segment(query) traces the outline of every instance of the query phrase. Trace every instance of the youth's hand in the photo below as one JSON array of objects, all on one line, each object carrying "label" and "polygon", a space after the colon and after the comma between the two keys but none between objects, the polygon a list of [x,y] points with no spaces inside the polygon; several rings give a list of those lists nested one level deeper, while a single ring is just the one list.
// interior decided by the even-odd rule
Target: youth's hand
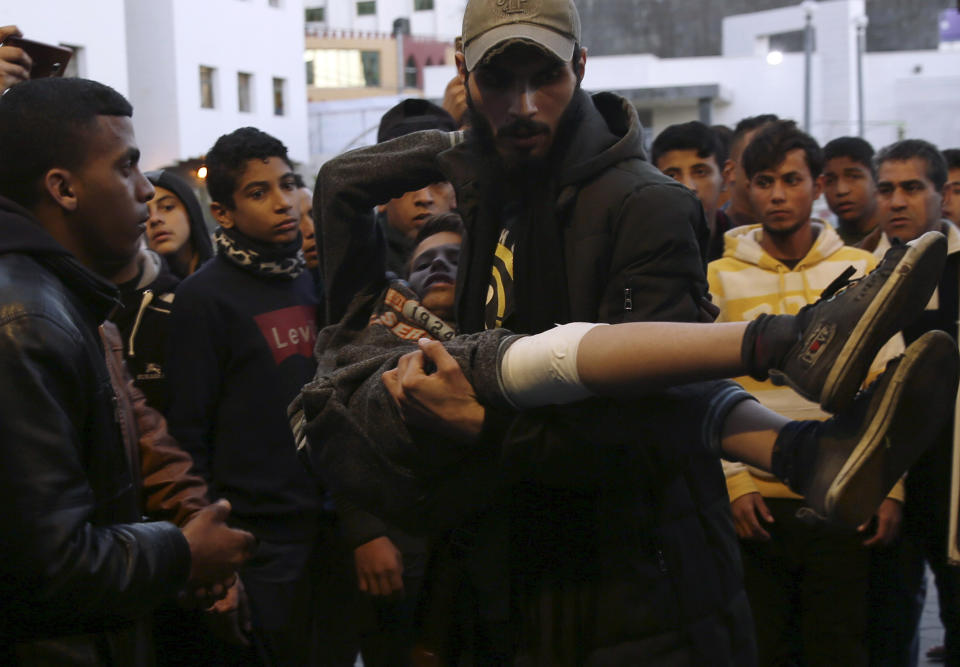
[{"label": "youth's hand", "polygon": [[245,646],[250,646],[249,636],[252,631],[252,623],[248,599],[241,581],[238,576],[227,592],[225,597],[208,609],[207,624],[213,635],[230,644]]},{"label": "youth's hand", "polygon": [[759,492],[753,492],[742,495],[731,503],[731,508],[738,537],[747,540],[766,541],[770,540],[770,535],[760,523],[761,518],[765,523],[773,523],[774,519]]},{"label": "youth's hand", "polygon": [[255,548],[255,538],[251,533],[231,528],[225,523],[231,508],[227,500],[219,500],[194,514],[181,528],[189,544],[192,558],[189,585],[196,588],[208,586],[212,587],[225,581],[232,582],[236,572],[240,565],[251,556]]},{"label": "youth's hand", "polygon": [[[893,542],[899,534],[902,520],[902,504],[897,500],[890,498],[885,498],[875,514],[876,522],[876,530],[874,534],[863,542],[864,546],[869,547],[886,546]],[[871,521],[859,526],[858,531],[862,533],[869,529]]]},{"label": "youth's hand", "polygon": [[[28,54],[20,48],[11,46],[0,46],[0,93],[18,83],[28,80],[32,62]],[[8,37],[13,36],[22,37],[21,33],[17,27],[13,25],[0,26],[0,43],[4,42]]]},{"label": "youth's hand", "polygon": [[393,543],[388,537],[381,536],[354,549],[354,557],[359,589],[363,592],[378,597],[387,597],[395,595],[402,595],[404,591],[402,576],[403,572],[402,555]]},{"label": "youth's hand", "polygon": [[[382,381],[396,403],[405,422],[410,425],[437,433],[469,442],[475,441],[481,432],[485,415],[485,408],[477,401],[474,391],[459,365],[439,341],[420,339],[420,350],[401,357],[396,368],[383,374]],[[428,376],[425,370],[426,361],[431,361],[437,370]]]}]

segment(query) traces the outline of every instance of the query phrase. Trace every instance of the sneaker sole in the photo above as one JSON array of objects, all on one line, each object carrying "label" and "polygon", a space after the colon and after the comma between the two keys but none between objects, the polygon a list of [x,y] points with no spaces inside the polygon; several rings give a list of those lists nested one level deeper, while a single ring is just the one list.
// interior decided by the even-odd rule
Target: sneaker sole
[{"label": "sneaker sole", "polygon": [[942,272],[942,261],[930,261],[929,253],[939,251],[945,259],[945,247],[941,235],[928,233],[918,238],[906,251],[891,275],[874,298],[848,337],[824,383],[819,402],[825,411],[835,413],[846,407],[860,388],[879,349],[906,324],[914,320],[925,308]]},{"label": "sneaker sole", "polygon": [[951,337],[941,331],[933,331],[923,335],[908,348],[895,371],[861,440],[827,491],[824,504],[828,517],[851,526],[858,526],[869,520],[894,485],[917,459],[933,442],[953,414],[960,363],[956,344]]}]

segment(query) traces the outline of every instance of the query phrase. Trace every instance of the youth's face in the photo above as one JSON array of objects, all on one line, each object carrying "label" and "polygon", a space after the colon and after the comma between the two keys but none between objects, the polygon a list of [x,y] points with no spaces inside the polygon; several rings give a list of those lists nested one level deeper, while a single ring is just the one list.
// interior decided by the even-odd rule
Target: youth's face
[{"label": "youth's face", "polygon": [[237,181],[237,186],[233,194],[234,208],[230,209],[216,202],[211,209],[219,223],[226,228],[235,228],[244,235],[264,243],[284,244],[295,240],[299,234],[300,196],[292,168],[280,157],[271,157],[267,159],[248,159],[244,172]]},{"label": "youth's face", "polygon": [[137,147],[131,118],[119,116],[97,116],[86,149],[86,161],[71,173],[71,184],[76,204],[72,214],[73,240],[78,250],[78,256],[94,270],[105,276],[110,276],[129,263],[138,251],[140,238],[149,215],[147,203],[154,195],[154,188],[139,170],[140,151]]},{"label": "youth's face", "polygon": [[716,156],[700,157],[695,149],[670,150],[659,157],[656,166],[660,171],[681,183],[694,192],[701,201],[708,220],[712,220],[717,210],[717,204],[722,188],[722,174],[716,162]]},{"label": "youth's face", "polygon": [[422,305],[444,319],[452,319],[456,278],[462,237],[454,232],[439,232],[424,239],[413,251],[408,282],[411,288],[419,297]]},{"label": "youth's face", "polygon": [[419,190],[406,193],[400,197],[391,200],[379,209],[386,213],[387,224],[400,232],[411,241],[415,239],[420,229],[428,218],[453,210],[456,206],[456,199],[453,187],[449,182],[440,182],[428,186]]},{"label": "youth's face", "polygon": [[585,65],[585,51],[581,51],[576,72],[572,63],[562,61],[529,44],[520,43],[509,47],[502,53],[479,65],[471,73],[467,73],[462,53],[457,53],[457,62],[461,77],[466,83],[469,103],[489,124],[497,152],[508,166],[518,166],[530,161],[545,158],[553,144],[563,115],[572,100]]},{"label": "youth's face", "polygon": [[887,235],[905,242],[911,241],[926,232],[934,229],[941,215],[942,197],[926,174],[927,161],[917,156],[906,160],[889,160],[880,164],[877,175],[878,203],[880,214],[880,224]]},{"label": "youth's face", "polygon": [[943,190],[942,213],[943,217],[949,219],[955,224],[960,225],[960,168],[951,168],[948,173],[948,178]]},{"label": "youth's face", "polygon": [[819,180],[813,178],[807,165],[804,152],[801,148],[788,151],[784,160],[774,168],[756,173],[749,182],[749,197],[752,208],[766,232],[779,236],[788,236],[809,222],[814,202],[820,194],[821,190]]},{"label": "youth's face", "polygon": [[312,213],[312,202],[313,198],[312,191],[305,187],[298,190],[300,201],[299,209],[300,215],[299,223],[302,240],[302,246],[306,263],[308,268],[313,269],[317,267],[319,262],[317,246],[315,225]]},{"label": "youth's face", "polygon": [[876,209],[876,185],[873,175],[868,167],[845,156],[840,156],[826,161],[824,168],[824,192],[829,208],[843,223],[854,224],[871,219]]},{"label": "youth's face", "polygon": [[150,215],[147,225],[146,235],[148,247],[152,250],[162,255],[173,255],[182,249],[190,241],[190,225],[188,213],[182,201],[171,191],[163,187],[155,186],[156,195],[148,204]]}]

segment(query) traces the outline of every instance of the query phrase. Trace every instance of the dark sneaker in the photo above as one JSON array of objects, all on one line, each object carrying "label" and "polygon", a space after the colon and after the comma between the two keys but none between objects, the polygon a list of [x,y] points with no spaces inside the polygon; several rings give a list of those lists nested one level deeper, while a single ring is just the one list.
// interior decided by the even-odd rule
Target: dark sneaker
[{"label": "dark sneaker", "polygon": [[810,431],[810,436],[817,438],[817,456],[808,480],[798,480],[794,490],[804,495],[807,505],[820,516],[852,526],[858,526],[870,519],[896,482],[937,437],[953,415],[960,367],[957,345],[949,335],[939,330],[924,334],[908,347],[904,354],[890,362],[882,375],[866,389],[858,394],[848,409]]},{"label": "dark sneaker", "polygon": [[861,386],[878,351],[887,341],[917,317],[926,306],[939,281],[946,258],[946,238],[940,233],[928,232],[909,244],[892,247],[875,269],[863,278],[842,285],[832,284],[817,302],[802,309],[795,318],[801,336],[776,369],[769,369],[769,375],[774,384],[787,384],[809,400],[818,401],[826,412],[835,413],[847,405]]}]

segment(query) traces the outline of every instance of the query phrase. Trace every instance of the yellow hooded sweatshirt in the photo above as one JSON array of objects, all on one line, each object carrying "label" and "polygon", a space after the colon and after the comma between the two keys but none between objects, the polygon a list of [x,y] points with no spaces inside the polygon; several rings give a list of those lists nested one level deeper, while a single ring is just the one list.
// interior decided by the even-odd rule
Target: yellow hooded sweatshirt
[{"label": "yellow hooded sweatshirt", "polygon": [[[761,225],[735,227],[724,235],[725,248],[723,256],[708,265],[708,280],[715,304],[721,309],[718,321],[748,321],[762,314],[795,314],[804,306],[815,302],[826,287],[850,265],[856,269],[855,277],[861,277],[876,266],[878,260],[868,252],[844,245],[833,227],[818,219],[812,219],[816,237],[809,252],[793,269],[768,254],[760,245],[763,232]],[[747,376],[736,379],[765,406],[791,419],[825,419],[830,416],[820,410],[818,404],[808,401],[788,387],[777,387],[769,381],[759,382]],[[758,492],[765,497],[801,499],[774,476],[741,463],[723,462],[731,502],[747,493]],[[904,351],[899,334],[880,350],[871,370],[871,378],[881,373],[887,361]],[[889,496],[902,501],[902,489],[899,483]]]}]

